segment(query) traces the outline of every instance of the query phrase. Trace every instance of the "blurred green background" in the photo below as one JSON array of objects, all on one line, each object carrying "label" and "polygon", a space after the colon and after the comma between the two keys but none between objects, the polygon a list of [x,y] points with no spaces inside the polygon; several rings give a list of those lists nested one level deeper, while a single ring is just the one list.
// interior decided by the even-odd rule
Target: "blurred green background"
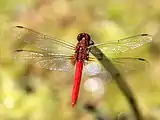
[{"label": "blurred green background", "polygon": [[71,106],[71,94],[73,82],[73,72],[66,73],[64,72],[49,71],[36,67],[35,65],[29,64],[18,63],[12,59],[12,52],[16,42],[13,34],[11,28],[17,25],[22,25],[35,30],[57,38],[63,39],[75,44],[77,43],[76,37],[79,32],[86,32],[90,34],[96,43],[104,42],[108,40],[114,40],[142,33],[147,33],[153,35],[153,43],[150,44],[133,51],[132,53],[124,54],[126,56],[131,56],[142,57],[146,59],[150,62],[150,66],[133,74],[125,76],[136,97],[140,109],[144,117],[148,119],[160,120],[160,75],[159,76],[160,68],[159,54],[160,22],[160,0],[88,0],[12,0],[1,0],[0,3],[0,120],[78,120],[92,120],[97,118],[96,114],[91,114],[84,108],[84,104],[88,103],[93,103],[104,118],[108,117],[115,118],[121,113],[132,113],[127,101],[114,82],[106,85],[104,95],[100,97],[92,96],[92,93],[86,91],[83,87],[84,79],[82,81],[82,85],[78,102],[74,110]]}]

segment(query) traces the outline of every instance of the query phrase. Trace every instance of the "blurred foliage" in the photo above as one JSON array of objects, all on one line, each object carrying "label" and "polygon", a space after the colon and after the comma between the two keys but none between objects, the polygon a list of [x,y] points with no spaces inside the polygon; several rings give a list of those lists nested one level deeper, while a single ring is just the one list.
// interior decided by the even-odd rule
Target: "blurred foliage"
[{"label": "blurred foliage", "polygon": [[[69,42],[76,44],[76,35],[81,32],[88,32],[96,43],[104,42],[107,40],[114,40],[133,35],[143,33],[147,33],[153,35],[153,44],[145,46],[136,50],[131,53],[125,53],[124,56],[136,56],[143,57],[149,60],[150,66],[146,69],[128,76],[126,77],[137,99],[141,111],[145,118],[150,120],[153,119],[160,120],[160,107],[159,109],[160,99],[159,94],[160,90],[159,73],[160,69],[159,54],[160,23],[160,0],[101,0],[41,0],[1,0],[0,3],[0,77],[0,120],[51,120],[55,119],[60,120],[85,120],[100,119],[102,116],[96,117],[85,110],[84,104],[87,102],[96,103],[97,111],[107,117],[115,118],[120,113],[130,113],[132,112],[127,103],[124,96],[122,95],[114,82],[112,82],[106,86],[104,96],[100,98],[93,97],[91,93],[86,91],[82,86],[78,102],[75,108],[71,108],[71,95],[73,80],[73,72],[66,73],[64,72],[48,71],[43,69],[37,68],[37,66],[33,65],[18,63],[12,60],[12,52],[15,46],[16,41],[13,35],[11,28],[16,25],[22,25],[27,27],[54,37],[66,40],[70,40]],[[81,87],[85,80],[83,79]]]}]

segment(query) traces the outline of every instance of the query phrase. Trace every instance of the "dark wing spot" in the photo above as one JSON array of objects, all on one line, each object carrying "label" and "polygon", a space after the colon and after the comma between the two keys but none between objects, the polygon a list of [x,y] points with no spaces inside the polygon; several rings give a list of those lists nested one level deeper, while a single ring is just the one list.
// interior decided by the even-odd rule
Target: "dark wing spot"
[{"label": "dark wing spot", "polygon": [[24,50],[15,50],[15,52],[22,52]]},{"label": "dark wing spot", "polygon": [[25,28],[22,26],[15,26],[19,28]]},{"label": "dark wing spot", "polygon": [[141,36],[148,36],[150,34],[141,34]]}]

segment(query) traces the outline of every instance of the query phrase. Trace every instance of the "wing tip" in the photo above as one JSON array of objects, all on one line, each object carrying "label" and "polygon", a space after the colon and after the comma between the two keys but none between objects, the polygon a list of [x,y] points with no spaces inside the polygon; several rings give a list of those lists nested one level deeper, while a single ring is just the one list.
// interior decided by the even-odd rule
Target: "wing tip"
[{"label": "wing tip", "polygon": [[148,66],[150,65],[149,61],[143,58],[138,58],[138,60],[146,62]]},{"label": "wing tip", "polygon": [[152,35],[147,33],[143,33],[139,35],[143,36],[152,37]]},{"label": "wing tip", "polygon": [[12,52],[22,52],[24,50],[19,49],[14,51]]},{"label": "wing tip", "polygon": [[11,27],[13,28],[24,28],[24,27],[20,25],[16,25],[16,26]]},{"label": "wing tip", "polygon": [[140,36],[144,36],[145,38],[145,36],[153,38],[152,37],[152,35],[151,34],[143,33],[141,34],[140,35]]},{"label": "wing tip", "polygon": [[21,28],[25,28],[22,26],[18,25],[14,27]]},{"label": "wing tip", "polygon": [[151,34],[144,33],[140,35],[143,36],[147,36]]},{"label": "wing tip", "polygon": [[145,37],[147,37],[147,42],[151,42],[152,40],[152,35],[145,33],[144,34],[140,34],[140,36]]}]

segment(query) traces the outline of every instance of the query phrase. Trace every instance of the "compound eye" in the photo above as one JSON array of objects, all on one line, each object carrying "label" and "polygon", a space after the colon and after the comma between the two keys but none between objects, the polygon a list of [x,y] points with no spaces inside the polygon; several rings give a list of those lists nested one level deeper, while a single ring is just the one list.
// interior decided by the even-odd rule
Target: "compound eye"
[{"label": "compound eye", "polygon": [[77,36],[77,40],[80,41],[81,41],[83,37],[82,33],[81,33]]}]

